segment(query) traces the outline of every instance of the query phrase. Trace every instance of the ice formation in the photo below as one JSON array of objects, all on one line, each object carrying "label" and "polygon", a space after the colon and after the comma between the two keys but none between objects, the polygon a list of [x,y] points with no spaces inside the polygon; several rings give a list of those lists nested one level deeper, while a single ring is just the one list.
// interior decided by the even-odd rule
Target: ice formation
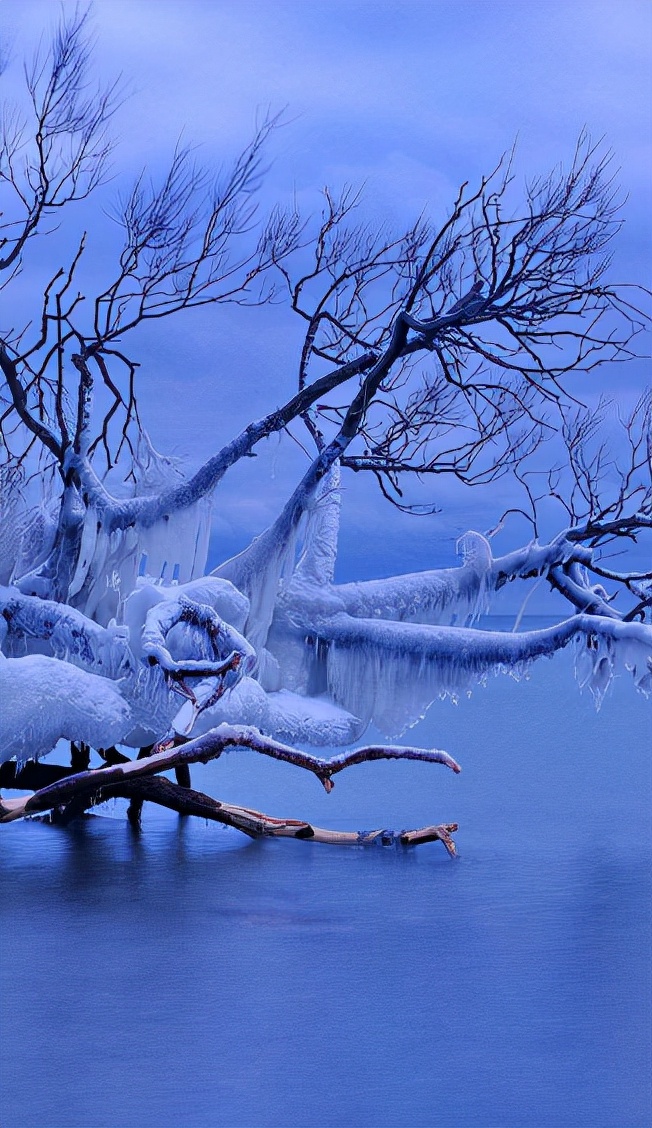
[{"label": "ice formation", "polygon": [[324,650],[328,687],[335,700],[365,720],[372,720],[386,736],[398,735],[423,715],[436,696],[455,699],[492,674],[507,673],[518,679],[526,674],[535,658],[553,655],[575,638],[582,685],[590,688],[599,704],[617,669],[629,670],[638,689],[645,694],[652,692],[652,628],[639,623],[625,623],[579,615],[548,628],[518,634],[451,627],[397,624],[339,616],[321,630],[321,639],[329,644]]},{"label": "ice formation", "polygon": [[[184,485],[185,479],[173,460],[157,454],[143,431],[134,455],[129,482],[121,482],[113,471],[108,477],[115,499],[113,506],[107,504],[105,485],[96,478],[88,465],[84,468],[95,488],[89,483],[86,487],[81,542],[67,593],[68,601],[90,618],[105,625],[112,619],[121,617],[123,602],[134,589],[139,575],[146,575],[153,583],[185,583],[204,574],[210,533],[211,495],[204,497],[193,504],[161,512],[151,521],[140,524],[132,522],[123,527],[115,518],[120,512],[120,501],[148,498]],[[13,579],[25,594],[48,595],[38,568],[52,543],[46,540],[51,533],[48,527],[44,531],[40,554],[26,567],[15,568]],[[74,454],[68,456],[70,468],[75,465]]]},{"label": "ice formation", "polygon": [[458,567],[403,575],[388,579],[338,585],[336,591],[349,615],[361,618],[377,618],[404,622],[437,624],[443,621],[449,624],[456,622],[472,623],[489,609],[491,591],[490,582],[493,561],[488,543],[480,534],[469,532],[458,542],[463,555],[463,564]]},{"label": "ice formation", "polygon": [[104,748],[122,741],[133,724],[131,708],[115,682],[88,672],[62,660],[40,655],[13,659],[0,656],[0,763],[15,757],[20,761],[39,757],[51,751],[60,739],[83,741],[96,748]]},{"label": "ice formation", "polygon": [[[358,583],[335,583],[340,503],[338,465],[297,489],[277,521],[243,553],[203,576],[208,527],[208,502],[167,513],[155,510],[143,527],[112,524],[102,506],[100,485],[84,517],[79,553],[69,586],[70,605],[28,594],[52,539],[49,509],[30,510],[1,482],[0,500],[19,533],[0,528],[1,574],[18,582],[0,588],[0,687],[3,703],[0,752],[3,758],[44,755],[63,737],[105,747],[118,741],[130,747],[148,746],[170,733],[196,736],[223,722],[252,725],[271,737],[306,745],[339,746],[357,740],[371,721],[387,736],[398,735],[420,718],[436,697],[456,698],[495,673],[524,676],[534,660],[572,643],[577,649],[577,679],[600,702],[615,674],[626,671],[642,693],[652,693],[652,626],[622,621],[582,571],[591,551],[559,538],[546,546],[535,543],[496,559],[485,536],[469,531],[459,540],[460,566]],[[545,576],[563,566],[564,578],[605,613],[579,614],[545,630],[506,634],[472,627],[489,606],[493,591],[513,578]],[[132,494],[138,499],[180,481],[179,471],[142,440]]]},{"label": "ice formation", "polygon": [[[258,682],[250,678],[244,678],[230,693],[198,716],[192,727],[192,736],[198,736],[223,723],[253,725],[265,734],[287,742],[315,746],[342,746],[356,740],[365,727],[360,720],[324,697],[310,697],[283,690],[266,693]],[[192,706],[186,702],[172,722],[176,732],[187,733],[189,720],[192,715]]]}]

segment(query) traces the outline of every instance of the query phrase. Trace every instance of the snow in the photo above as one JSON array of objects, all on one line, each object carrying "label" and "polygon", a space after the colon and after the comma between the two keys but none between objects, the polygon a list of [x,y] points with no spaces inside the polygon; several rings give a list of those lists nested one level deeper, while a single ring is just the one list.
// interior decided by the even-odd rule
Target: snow
[{"label": "snow", "polygon": [[[190,702],[185,703],[174,718],[173,728],[186,736],[191,730],[194,738],[223,723],[253,725],[267,735],[294,743],[315,746],[341,746],[357,739],[363,729],[360,720],[325,698],[310,698],[283,690],[266,694],[259,683],[249,678],[243,678],[239,684],[214,705],[202,712],[192,724],[193,708]],[[210,688],[206,685],[203,689],[198,687],[195,692],[200,702]]]},{"label": "snow", "polygon": [[19,760],[33,759],[49,753],[60,739],[83,741],[95,748],[103,748],[122,741],[132,724],[132,711],[115,682],[88,672],[61,660],[40,655],[19,658],[0,658],[0,697],[3,706],[0,715],[0,763],[15,757]]},{"label": "snow", "polygon": [[[195,711],[189,701],[185,702],[174,718],[172,727],[184,736],[192,732],[193,737],[201,735],[222,723],[253,725],[261,728],[267,713],[267,695],[257,682],[249,677],[245,677],[219,701],[194,718]],[[213,679],[207,679],[193,690],[200,705],[214,689]]]},{"label": "snow", "polygon": [[282,690],[268,696],[268,711],[264,731],[269,735],[288,742],[316,746],[343,746],[355,741],[366,727],[361,720],[335,704],[326,697],[309,697]]}]

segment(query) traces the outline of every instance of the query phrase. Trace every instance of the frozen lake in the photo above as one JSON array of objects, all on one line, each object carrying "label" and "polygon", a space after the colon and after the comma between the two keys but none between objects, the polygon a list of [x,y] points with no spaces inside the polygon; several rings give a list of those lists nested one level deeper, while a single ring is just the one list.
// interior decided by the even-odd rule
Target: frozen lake
[{"label": "frozen lake", "polygon": [[573,681],[570,653],[536,666],[529,682],[496,679],[456,707],[438,701],[405,742],[442,746],[463,764],[460,777],[439,766],[389,763],[365,764],[339,776],[332,796],[297,770],[240,751],[193,773],[193,782],[221,798],[339,828],[405,827],[459,820],[459,860],[452,863],[439,842],[416,850],[340,849],[289,841],[251,843],[233,831],[149,809],[140,838],[116,818],[96,817],[66,830],[34,822],[13,824],[2,829],[1,1038],[3,1128],[98,1128],[315,1125],[324,1128],[455,1125],[462,1128],[647,1128],[652,1118],[650,1086],[651,977],[650,948],[651,761],[650,706],[625,682],[616,683],[599,714]]}]

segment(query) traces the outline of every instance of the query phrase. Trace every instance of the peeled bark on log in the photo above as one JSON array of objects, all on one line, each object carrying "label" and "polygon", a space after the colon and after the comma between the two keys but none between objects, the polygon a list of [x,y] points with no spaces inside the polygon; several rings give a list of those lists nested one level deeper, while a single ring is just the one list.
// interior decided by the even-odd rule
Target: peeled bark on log
[{"label": "peeled bark on log", "polygon": [[[394,831],[389,829],[365,831],[339,831],[318,827],[305,820],[276,818],[256,810],[222,802],[196,790],[182,787],[165,778],[157,777],[146,777],[103,789],[95,798],[95,802],[103,802],[118,797],[130,800],[130,809],[137,806],[139,811],[144,801],[153,802],[185,816],[195,816],[235,828],[253,839],[264,837],[292,838],[324,844],[346,846],[413,846],[440,840],[451,857],[456,857],[456,847],[451,835],[458,829],[458,824],[439,824],[411,830]],[[129,817],[132,824],[139,825],[139,818]],[[67,822],[59,816],[54,821]]]}]

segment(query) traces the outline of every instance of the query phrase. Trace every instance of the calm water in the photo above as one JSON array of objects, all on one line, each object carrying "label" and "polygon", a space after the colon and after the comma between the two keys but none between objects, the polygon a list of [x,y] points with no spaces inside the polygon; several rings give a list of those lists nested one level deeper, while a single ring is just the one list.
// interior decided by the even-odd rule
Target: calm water
[{"label": "calm water", "polygon": [[32,822],[2,828],[1,1121],[3,1128],[147,1128],[155,1126],[432,1126],[449,1123],[461,1128],[645,1128],[652,1122],[650,1083],[650,899],[651,787],[649,706],[624,683],[617,685],[599,715],[571,681],[569,654],[538,666],[527,684],[500,678],[457,708],[439,702],[411,737],[448,749],[464,766],[459,778],[439,766],[373,764],[342,774],[331,797],[299,771],[239,752],[194,773],[193,781],[227,799],[341,828],[402,827],[457,819],[460,860],[452,863],[439,843],[409,851],[328,848],[297,842],[250,843],[232,831],[150,810],[139,839],[117,818],[97,817],[66,830]]}]

